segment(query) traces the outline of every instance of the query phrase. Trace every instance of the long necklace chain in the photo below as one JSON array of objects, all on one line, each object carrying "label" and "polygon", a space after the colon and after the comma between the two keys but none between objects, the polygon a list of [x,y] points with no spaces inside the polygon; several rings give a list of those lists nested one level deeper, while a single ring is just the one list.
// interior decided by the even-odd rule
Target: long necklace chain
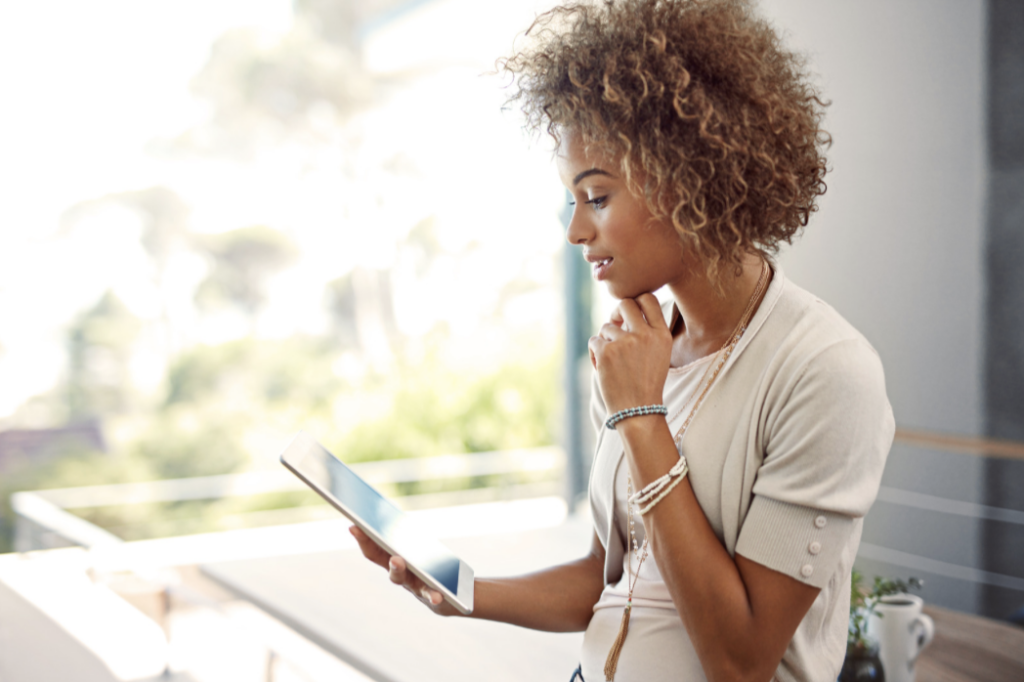
[{"label": "long necklace chain", "polygon": [[[626,554],[628,591],[627,603],[624,610],[618,633],[609,652],[604,669],[606,680],[614,680],[620,652],[628,631],[634,590],[640,575],[642,565],[649,553],[649,538],[645,532],[642,548],[638,546],[636,538],[632,479],[627,469],[627,514],[629,534]],[[754,291],[735,329],[724,345],[717,353],[719,357],[718,363],[711,362],[696,387],[704,386],[677,435],[674,442],[681,455],[681,445],[682,439],[693,417],[747,328],[757,302],[765,290],[768,274],[770,270],[767,261],[763,261],[761,274]],[[669,422],[675,419],[688,405],[693,396],[697,394],[696,389]],[[637,570],[634,576],[632,569],[632,559],[637,558]],[[678,476],[685,476],[685,469]],[[715,365],[712,373],[711,366]]]},{"label": "long necklace chain", "polygon": [[[699,396],[678,432],[674,440],[677,450],[681,447],[682,439],[699,407],[744,333],[750,321],[756,303],[762,295],[767,285],[767,276],[770,271],[767,261],[763,261],[762,268],[757,284],[735,328],[723,346],[715,353],[720,357],[718,363],[710,362],[697,386],[705,385]],[[629,589],[626,608],[631,608],[632,596],[636,582],[639,577],[641,567],[649,552],[649,540],[645,534],[642,549],[636,539],[635,528],[634,506],[632,502],[633,490],[631,475],[627,471],[627,512],[629,536],[629,548],[631,555],[628,560],[628,577]],[[686,408],[697,394],[695,390],[668,422],[675,420]],[[638,566],[635,578],[631,569],[633,556],[637,559]]]},{"label": "long necklace chain", "polygon": [[[719,372],[746,330],[756,304],[767,285],[769,269],[767,261],[763,261],[761,272],[754,291],[748,300],[747,304],[734,329],[723,345],[715,354],[720,356],[718,364],[711,379],[705,386],[699,400],[703,400],[704,395],[714,382]],[[678,432],[675,439],[677,447],[681,444],[682,437],[697,409],[696,405]],[[684,403],[667,421],[671,423],[684,411],[697,394],[695,390]],[[698,388],[704,384],[715,363],[711,361],[708,365],[698,384]]]}]

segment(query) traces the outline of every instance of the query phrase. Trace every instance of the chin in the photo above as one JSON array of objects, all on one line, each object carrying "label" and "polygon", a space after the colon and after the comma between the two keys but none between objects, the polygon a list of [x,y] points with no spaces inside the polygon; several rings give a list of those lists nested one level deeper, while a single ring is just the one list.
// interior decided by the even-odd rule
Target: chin
[{"label": "chin", "polygon": [[651,289],[637,288],[629,288],[619,287],[612,284],[609,284],[607,288],[608,293],[614,298],[618,300],[634,299],[645,293],[652,291]]},{"label": "chin", "polygon": [[652,293],[664,286],[665,282],[632,282],[628,283],[624,282],[606,281],[604,283],[609,294],[616,299],[621,300],[630,299],[634,299],[645,293]]}]

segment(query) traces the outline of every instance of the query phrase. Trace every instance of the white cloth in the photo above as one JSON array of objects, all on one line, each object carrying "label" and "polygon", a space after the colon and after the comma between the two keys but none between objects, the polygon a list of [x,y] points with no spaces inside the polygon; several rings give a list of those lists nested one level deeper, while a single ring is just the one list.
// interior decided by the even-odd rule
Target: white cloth
[{"label": "white cloth", "polygon": [[[670,369],[664,389],[663,400],[669,411],[667,417],[676,434],[690,411],[696,398],[695,394],[703,376],[716,356],[710,355],[690,363],[684,367]],[[670,595],[658,569],[654,557],[649,553],[642,566],[634,590],[633,598],[634,608],[645,607],[675,609]],[[615,528],[621,542],[627,542],[629,535],[629,519],[627,509],[628,466],[620,466],[617,471],[614,488],[615,502]],[[607,584],[595,608],[624,608],[629,596],[628,575],[630,571],[626,565],[633,553],[625,553],[623,559],[623,575],[616,584]],[[634,531],[639,549],[642,549],[645,534],[641,516],[634,510]],[[637,562],[635,556],[632,560],[633,571],[635,575]]]},{"label": "white cloth", "polygon": [[[659,679],[704,680],[702,668],[652,554],[648,553],[636,579],[627,641],[631,638],[644,642],[642,647],[624,647],[617,666],[616,681]],[[629,593],[629,568],[626,562],[632,561],[632,570],[635,576],[638,562],[631,551],[623,554],[623,572],[619,582],[607,584],[594,608],[595,613],[586,632],[581,654],[584,678],[589,680],[588,671],[601,675],[608,653],[617,634]],[[664,389],[663,402],[669,409],[668,420],[676,433],[690,411],[705,372],[715,360],[714,354],[679,368],[670,369]],[[614,487],[614,528],[619,542],[625,543],[629,537],[627,503],[628,466],[620,466],[617,470]],[[638,513],[634,513],[634,531],[638,548],[642,549],[645,535],[643,523]],[[646,658],[650,651],[658,651],[654,660]]]},{"label": "white cloth", "polygon": [[[880,360],[871,345],[831,307],[785,279],[783,272],[776,266],[774,278],[747,330],[691,424],[681,447],[690,467],[689,481],[711,527],[730,554],[739,554],[821,590],[791,641],[775,674],[780,682],[835,680],[844,657],[849,607],[850,573],[860,539],[862,520],[875,498],[894,431]],[[622,577],[625,545],[616,524],[614,483],[624,454],[617,432],[601,428],[606,410],[596,389],[591,409],[599,434],[589,490],[596,532],[606,550],[605,583],[615,585]],[[617,682],[704,678],[684,676],[678,668],[659,677],[654,661],[692,648],[684,630],[658,637],[634,637],[633,623],[620,658],[620,671],[634,659],[640,666],[635,676],[616,675]],[[603,679],[603,658],[587,650],[613,620],[616,632],[620,617],[610,619],[611,609],[598,610],[584,640],[583,673],[586,679]],[[662,624],[648,629],[662,633]]]}]

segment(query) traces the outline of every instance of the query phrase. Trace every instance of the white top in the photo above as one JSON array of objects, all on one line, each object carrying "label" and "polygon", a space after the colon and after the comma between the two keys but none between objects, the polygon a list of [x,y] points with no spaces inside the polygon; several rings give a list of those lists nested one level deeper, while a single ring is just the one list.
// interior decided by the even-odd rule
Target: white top
[{"label": "white top", "polygon": [[[862,520],[875,498],[894,431],[894,420],[886,395],[881,362],[871,345],[828,305],[786,280],[778,266],[759,309],[689,427],[681,448],[690,468],[689,481],[712,529],[731,556],[737,553],[821,590],[786,650],[775,677],[781,682],[835,680],[845,655],[851,570],[860,539]],[[605,585],[619,584],[624,568],[625,543],[615,517],[615,482],[625,453],[617,432],[602,427],[606,410],[597,389],[591,406],[599,437],[590,482],[591,509],[597,534],[606,550]],[[645,624],[635,608],[619,662],[620,671],[634,659],[638,665],[636,676],[616,675],[616,682],[703,679],[703,675],[682,676],[681,669],[693,649],[685,630],[668,626],[665,619]],[[610,629],[609,647],[618,629],[622,611],[597,609],[584,641],[583,672],[587,680],[601,680],[607,649],[595,655],[600,634]],[[650,608],[644,619],[667,611]],[[670,426],[675,433],[684,417]],[[637,637],[637,627],[649,634]]]},{"label": "white top", "polygon": [[[675,435],[692,409],[696,392],[703,376],[716,355],[712,354],[680,368],[670,368],[663,395],[663,402],[669,409],[667,417]],[[633,594],[634,608],[646,606],[676,610],[652,554],[648,553],[640,570]],[[623,575],[617,584],[607,584],[594,610],[609,607],[623,609],[629,596],[629,570],[626,563],[632,557],[632,571],[636,573],[637,560],[631,551],[623,556]],[[625,543],[629,537],[627,503],[628,466],[620,466],[616,475],[614,491],[615,499],[614,519],[617,536]],[[638,547],[641,552],[645,534],[642,519],[634,507],[634,530]],[[702,462],[696,462],[696,466],[702,466]]]},{"label": "white top", "polygon": [[[654,555],[648,552],[635,583],[628,637],[642,641],[645,645],[623,649],[617,666],[616,681],[670,678],[690,681],[705,679],[698,657],[689,642],[685,629],[658,568]],[[638,562],[631,551],[623,554],[623,572],[619,582],[606,584],[585,635],[581,656],[584,678],[603,680],[603,668],[609,651],[616,636],[629,594],[629,560],[635,576]],[[678,368],[670,368],[662,400],[668,408],[668,419],[675,435],[692,408],[704,373],[718,356],[713,354]],[[619,542],[625,543],[629,537],[627,499],[628,466],[620,466],[617,471],[614,488],[614,531]],[[638,548],[642,551],[645,534],[642,519],[634,508],[634,530]],[[652,646],[659,652],[655,662],[644,658]],[[651,678],[653,662],[664,672]]]}]

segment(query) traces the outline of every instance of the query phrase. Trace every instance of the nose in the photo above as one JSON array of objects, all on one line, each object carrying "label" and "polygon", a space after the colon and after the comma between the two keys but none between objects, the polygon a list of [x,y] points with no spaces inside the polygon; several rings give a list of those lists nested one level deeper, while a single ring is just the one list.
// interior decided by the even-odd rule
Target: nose
[{"label": "nose", "polygon": [[592,227],[588,225],[586,220],[581,216],[574,206],[566,232],[566,238],[569,243],[575,245],[582,245],[587,243],[592,236]]}]

